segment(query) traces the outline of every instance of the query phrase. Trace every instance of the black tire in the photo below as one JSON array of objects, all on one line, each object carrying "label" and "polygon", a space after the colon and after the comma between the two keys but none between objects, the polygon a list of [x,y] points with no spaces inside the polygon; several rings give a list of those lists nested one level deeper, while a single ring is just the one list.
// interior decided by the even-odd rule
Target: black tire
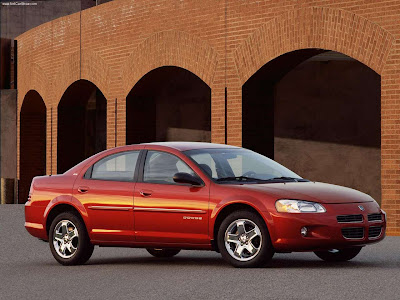
[{"label": "black tire", "polygon": [[[49,243],[51,252],[53,256],[60,264],[65,265],[79,265],[83,264],[88,261],[92,254],[94,249],[94,247],[91,243],[84,223],[82,219],[73,212],[65,212],[56,216],[52,223],[50,227],[49,234]],[[55,248],[54,242],[55,232],[55,228],[59,222],[63,221],[66,220],[71,221],[75,226],[78,233],[76,244],[76,250],[71,257],[67,258],[60,256]]]},{"label": "black tire", "polygon": [[152,255],[159,258],[165,258],[172,257],[178,254],[181,250],[182,249],[172,249],[166,248],[162,249],[154,248],[146,248],[147,251]]},{"label": "black tire", "polygon": [[340,262],[347,261],[352,259],[358,255],[362,248],[363,247],[351,247],[353,248],[338,249],[334,251],[315,251],[314,253],[321,259],[325,261],[334,262]]},{"label": "black tire", "polygon": [[[275,252],[273,247],[267,227],[263,219],[257,214],[253,212],[245,210],[238,210],[228,215],[222,222],[219,228],[217,238],[218,247],[221,254],[225,261],[226,261],[235,267],[244,268],[249,268],[260,267],[265,266],[267,262],[271,260]],[[229,253],[225,245],[225,234],[229,227],[236,221],[241,219],[245,220],[249,220],[257,225],[259,229],[262,237],[258,239],[263,241],[261,242],[258,247],[259,248],[258,252],[253,258],[249,257],[247,261],[241,261],[236,258]]]}]

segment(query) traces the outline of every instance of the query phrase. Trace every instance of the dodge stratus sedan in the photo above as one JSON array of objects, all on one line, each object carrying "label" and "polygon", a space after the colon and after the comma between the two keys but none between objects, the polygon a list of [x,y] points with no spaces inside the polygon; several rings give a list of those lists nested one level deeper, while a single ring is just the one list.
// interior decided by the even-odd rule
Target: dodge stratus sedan
[{"label": "dodge stratus sedan", "polygon": [[330,184],[314,182],[304,179],[276,162],[252,151],[237,147],[206,143],[168,142],[125,146],[104,151],[87,159],[61,175],[35,177],[32,182],[28,200],[25,206],[26,228],[30,234],[49,243],[54,258],[63,265],[84,264],[91,256],[95,246],[137,247],[146,248],[149,253],[157,257],[173,257],[182,249],[195,249],[214,250],[220,252],[225,260],[236,267],[251,267],[262,266],[271,259],[275,252],[312,251],[320,258],[327,261],[346,261],[355,257],[365,245],[383,240],[385,234],[386,218],[376,201],[368,195],[352,189]]}]

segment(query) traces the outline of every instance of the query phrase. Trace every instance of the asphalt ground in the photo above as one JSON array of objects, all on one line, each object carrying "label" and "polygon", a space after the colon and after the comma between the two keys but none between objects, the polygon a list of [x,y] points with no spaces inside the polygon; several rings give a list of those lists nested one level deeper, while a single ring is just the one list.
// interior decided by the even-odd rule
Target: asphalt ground
[{"label": "asphalt ground", "polygon": [[400,237],[388,237],[380,243],[365,247],[354,260],[344,263],[327,263],[320,260],[312,253],[276,254],[268,267],[257,269],[236,269],[226,264],[218,253],[207,251],[183,251],[172,259],[160,259],[152,257],[143,249],[115,248],[95,248],[94,254],[87,264],[81,266],[65,267],[58,264],[51,255],[48,244],[30,236],[24,228],[24,205],[0,205],[0,299],[164,299],[326,299],[372,299],[377,300],[400,299]]}]

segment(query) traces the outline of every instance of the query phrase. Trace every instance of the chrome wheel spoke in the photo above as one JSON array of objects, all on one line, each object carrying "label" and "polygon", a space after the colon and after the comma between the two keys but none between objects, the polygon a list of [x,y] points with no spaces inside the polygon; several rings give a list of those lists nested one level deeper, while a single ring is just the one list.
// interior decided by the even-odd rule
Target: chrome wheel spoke
[{"label": "chrome wheel spoke", "polygon": [[63,235],[67,234],[67,222],[65,221],[64,220],[61,224],[61,232]]},{"label": "chrome wheel spoke", "polygon": [[70,244],[71,248],[73,251],[77,250],[77,247],[74,246],[72,242]]},{"label": "chrome wheel spoke", "polygon": [[72,243],[68,243],[67,245],[66,243],[66,249],[71,253],[72,253],[71,244]]},{"label": "chrome wheel spoke", "polygon": [[64,242],[62,242],[60,246],[60,251],[64,254],[65,254],[65,250],[66,246]]},{"label": "chrome wheel spoke", "polygon": [[77,236],[77,232],[75,228],[74,229],[68,232],[68,235],[71,240],[76,236]]},{"label": "chrome wheel spoke", "polygon": [[63,235],[60,233],[56,232],[54,236],[54,239],[62,243],[63,241]]},{"label": "chrome wheel spoke", "polygon": [[258,236],[260,236],[260,232],[259,232],[258,228],[255,228],[251,230],[247,233],[247,236],[250,241],[254,238]]},{"label": "chrome wheel spoke", "polygon": [[240,221],[236,222],[236,223],[238,235],[240,235],[246,233],[244,221]]},{"label": "chrome wheel spoke", "polygon": [[232,243],[238,244],[240,243],[239,240],[239,235],[235,234],[228,234],[228,237],[226,239],[227,242]]},{"label": "chrome wheel spoke", "polygon": [[236,247],[235,251],[234,252],[235,256],[236,256],[240,258],[242,257],[243,249],[244,251],[245,247],[241,245],[238,244]]},{"label": "chrome wheel spoke", "polygon": [[246,246],[247,247],[245,247],[248,252],[252,255],[256,253],[258,251],[258,247],[257,249],[250,241]]}]

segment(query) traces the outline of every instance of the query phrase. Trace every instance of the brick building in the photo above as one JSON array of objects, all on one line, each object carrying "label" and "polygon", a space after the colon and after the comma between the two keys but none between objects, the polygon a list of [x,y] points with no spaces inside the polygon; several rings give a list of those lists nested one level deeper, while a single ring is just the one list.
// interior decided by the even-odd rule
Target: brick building
[{"label": "brick building", "polygon": [[14,1],[0,0],[0,103],[0,182],[0,203],[14,203],[17,193],[17,167],[16,156],[17,148],[16,135],[17,131],[16,120],[17,94],[16,85],[17,81],[16,76],[16,49],[15,38],[19,35],[35,27],[60,17],[66,16],[108,1],[110,0],[70,0],[66,1],[62,0],[26,0]]},{"label": "brick building", "polygon": [[24,199],[33,175],[60,173],[86,157],[104,149],[129,143],[168,140],[191,140],[242,145],[262,153],[280,162],[306,178],[345,185],[369,193],[380,202],[388,215],[388,233],[400,236],[400,1],[317,0],[313,1],[253,1],[231,0],[174,1],[115,0],[38,26],[17,37],[17,67],[18,99],[17,103],[18,176],[20,180],[20,202]]}]

